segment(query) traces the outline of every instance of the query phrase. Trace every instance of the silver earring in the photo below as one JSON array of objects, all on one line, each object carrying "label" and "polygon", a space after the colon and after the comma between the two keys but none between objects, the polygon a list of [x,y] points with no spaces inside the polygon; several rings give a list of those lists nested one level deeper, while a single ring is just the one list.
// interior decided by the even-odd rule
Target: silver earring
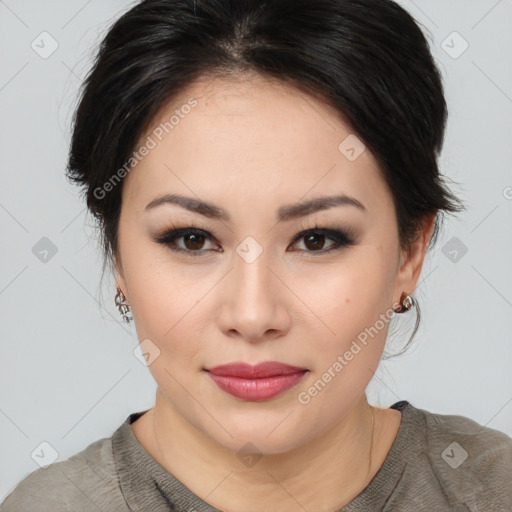
[{"label": "silver earring", "polygon": [[409,310],[413,307],[415,306],[415,302],[414,298],[405,292],[403,292],[400,299],[400,305],[396,310],[395,308],[395,312],[399,313],[403,313]]},{"label": "silver earring", "polygon": [[121,289],[117,286],[117,292],[115,298],[115,303],[118,308],[121,315],[122,315],[123,319],[126,323],[131,323],[129,322],[134,319],[131,313],[131,309],[130,305],[126,302],[126,298]]}]

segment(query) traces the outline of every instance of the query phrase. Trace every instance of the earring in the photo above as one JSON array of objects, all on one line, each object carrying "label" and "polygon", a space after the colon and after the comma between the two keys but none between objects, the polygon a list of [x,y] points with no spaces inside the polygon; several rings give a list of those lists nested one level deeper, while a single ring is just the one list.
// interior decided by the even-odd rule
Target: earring
[{"label": "earring", "polygon": [[403,292],[400,298],[400,305],[397,309],[393,310],[397,313],[403,313],[409,310],[414,306],[415,306],[415,302],[414,298],[405,292]]},{"label": "earring", "polygon": [[124,321],[127,323],[134,319],[131,313],[131,308],[129,304],[125,302],[126,298],[121,289],[117,286],[117,292],[115,298],[115,303],[119,310],[119,311],[122,316]]}]

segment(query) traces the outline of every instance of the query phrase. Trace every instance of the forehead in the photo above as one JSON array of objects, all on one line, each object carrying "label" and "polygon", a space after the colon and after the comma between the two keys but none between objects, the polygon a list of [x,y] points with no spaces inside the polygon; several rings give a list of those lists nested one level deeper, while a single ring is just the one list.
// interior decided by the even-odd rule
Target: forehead
[{"label": "forehead", "polygon": [[356,159],[346,157],[347,139],[358,153],[364,147],[336,110],[324,102],[287,84],[255,75],[243,77],[205,78],[191,84],[162,107],[139,142],[139,147],[151,139],[153,147],[128,175],[126,187],[130,198],[148,202],[157,194],[168,192],[185,192],[199,196],[208,196],[213,202],[236,194],[243,204],[244,196],[267,201],[294,198],[298,200],[309,194],[313,196],[334,192],[365,196],[372,195],[377,202],[386,192],[377,163],[369,151],[364,149]]}]

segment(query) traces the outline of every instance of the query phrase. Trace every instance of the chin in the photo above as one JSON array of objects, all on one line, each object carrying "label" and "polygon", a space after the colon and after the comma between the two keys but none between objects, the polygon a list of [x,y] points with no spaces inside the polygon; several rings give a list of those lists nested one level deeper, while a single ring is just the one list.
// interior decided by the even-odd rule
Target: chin
[{"label": "chin", "polygon": [[203,429],[203,432],[218,444],[238,455],[247,453],[271,455],[276,455],[286,453],[307,442],[310,437],[315,437],[313,431],[308,435],[302,431],[304,426],[300,430],[294,421],[284,420],[290,412],[283,411],[274,419],[270,420],[267,415],[259,421],[256,417],[252,419],[247,415],[237,421],[230,421],[229,417],[223,416],[222,426],[216,424],[214,429]]}]

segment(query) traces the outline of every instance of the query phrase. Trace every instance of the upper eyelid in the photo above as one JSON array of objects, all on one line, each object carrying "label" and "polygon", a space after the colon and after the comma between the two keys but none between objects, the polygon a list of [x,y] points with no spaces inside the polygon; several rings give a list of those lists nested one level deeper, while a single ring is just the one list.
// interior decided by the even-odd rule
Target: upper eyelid
[{"label": "upper eyelid", "polygon": [[[349,238],[351,238],[352,230],[348,228],[327,227],[317,226],[302,228],[293,236],[295,237],[302,236],[309,232],[338,232],[344,234]],[[168,228],[161,231],[161,234],[155,236],[158,238],[163,237],[169,234],[174,234],[178,232],[186,233],[196,231],[206,234],[209,238],[216,239],[216,237],[207,229],[194,226],[190,225],[190,226],[179,227],[173,228]]]}]

